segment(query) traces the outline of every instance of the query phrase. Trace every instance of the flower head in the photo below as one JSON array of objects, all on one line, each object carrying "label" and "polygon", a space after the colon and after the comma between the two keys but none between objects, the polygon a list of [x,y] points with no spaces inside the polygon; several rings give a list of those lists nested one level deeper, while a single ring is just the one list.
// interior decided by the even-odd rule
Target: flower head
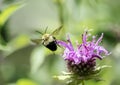
[{"label": "flower head", "polygon": [[67,42],[61,41],[58,40],[57,43],[61,46],[65,48],[64,52],[63,57],[67,62],[67,64],[69,71],[79,75],[82,76],[87,76],[95,73],[96,71],[95,72],[96,64],[96,60],[97,58],[101,60],[103,59],[103,56],[101,55],[109,55],[109,53],[103,46],[99,45],[101,43],[103,36],[103,32],[101,35],[99,39],[97,41],[95,36],[92,37],[92,41],[87,41],[88,36],[86,31],[85,33],[84,31],[84,34],[82,36],[82,42],[81,44],[77,44],[77,48],[74,48],[70,39],[69,34],[67,37]]}]

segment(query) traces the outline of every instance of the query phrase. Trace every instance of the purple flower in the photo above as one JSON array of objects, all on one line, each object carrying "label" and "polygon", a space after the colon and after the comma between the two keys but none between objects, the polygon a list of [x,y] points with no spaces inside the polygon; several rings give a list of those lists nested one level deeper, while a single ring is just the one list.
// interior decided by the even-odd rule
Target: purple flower
[{"label": "purple flower", "polygon": [[103,32],[100,38],[96,41],[95,37],[94,35],[92,41],[87,41],[88,35],[87,37],[87,32],[85,32],[82,36],[82,44],[76,46],[78,47],[75,49],[72,44],[69,36],[67,36],[68,39],[67,40],[68,42],[61,41],[57,41],[57,43],[61,46],[65,48],[63,57],[64,57],[65,60],[71,61],[75,63],[75,64],[79,64],[79,63],[83,62],[85,63],[91,59],[96,58],[100,59],[100,60],[104,57],[100,55],[103,55],[101,54],[109,55],[108,51],[102,46],[99,45],[99,44],[102,40],[103,36]]},{"label": "purple flower", "polygon": [[80,75],[88,75],[93,72],[94,72],[96,64],[96,60],[97,58],[101,60],[103,59],[103,55],[109,55],[109,52],[102,46],[98,44],[101,43],[103,36],[103,32],[101,35],[99,39],[97,41],[95,36],[92,37],[92,41],[87,41],[88,36],[86,31],[85,33],[84,31],[84,34],[82,36],[82,42],[81,44],[77,44],[77,48],[74,48],[71,42],[69,35],[67,37],[67,42],[63,41],[61,41],[57,40],[57,43],[61,46],[65,48],[64,52],[63,57],[67,62],[68,67],[69,71],[76,73]]}]

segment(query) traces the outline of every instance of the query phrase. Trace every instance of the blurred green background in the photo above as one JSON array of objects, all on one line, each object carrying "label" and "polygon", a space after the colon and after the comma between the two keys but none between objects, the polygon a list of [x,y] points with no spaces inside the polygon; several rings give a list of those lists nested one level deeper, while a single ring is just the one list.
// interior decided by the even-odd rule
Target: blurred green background
[{"label": "blurred green background", "polygon": [[98,64],[101,65],[108,65],[112,66],[111,68],[107,68],[102,71],[101,73],[101,77],[105,81],[102,81],[98,82],[93,80],[87,81],[86,80],[85,85],[120,85],[120,29],[120,0],[0,0],[0,85],[65,85],[65,81],[57,81],[59,80],[53,78],[54,75],[60,75],[62,71],[66,71],[66,68],[65,63],[62,57],[61,58],[62,53],[62,49],[60,48],[54,53],[52,52],[48,49],[41,45],[35,45],[29,40],[35,38],[39,38],[40,36],[39,34],[35,33],[35,30],[40,30],[38,31],[44,32],[45,28],[48,27],[48,33],[50,33],[55,29],[62,25],[63,25],[63,27],[62,32],[58,33],[60,34],[55,37],[59,39],[65,40],[66,33],[70,33],[71,39],[75,46],[75,42],[77,39],[80,43],[81,41],[81,35],[86,28],[89,29],[93,29],[92,34],[95,35],[95,34],[99,37],[101,33],[104,33],[104,38],[102,44],[103,46],[113,53],[102,61],[98,60]]}]

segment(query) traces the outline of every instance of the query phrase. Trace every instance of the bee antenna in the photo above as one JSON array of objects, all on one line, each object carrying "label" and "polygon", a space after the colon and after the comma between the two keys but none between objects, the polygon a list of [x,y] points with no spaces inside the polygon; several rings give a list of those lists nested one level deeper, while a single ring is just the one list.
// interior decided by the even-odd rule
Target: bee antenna
[{"label": "bee antenna", "polygon": [[34,31],[41,34],[42,36],[43,34],[43,33],[39,31]]},{"label": "bee antenna", "polygon": [[47,26],[44,33],[46,33],[48,28],[48,26]]}]

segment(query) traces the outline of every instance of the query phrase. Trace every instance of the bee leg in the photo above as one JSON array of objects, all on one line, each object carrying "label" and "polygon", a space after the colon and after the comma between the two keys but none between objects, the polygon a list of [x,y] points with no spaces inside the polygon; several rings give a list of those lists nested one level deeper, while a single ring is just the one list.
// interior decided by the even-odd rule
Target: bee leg
[{"label": "bee leg", "polygon": [[56,45],[61,48],[62,48],[58,43],[57,45],[57,41],[55,41]]},{"label": "bee leg", "polygon": [[58,44],[56,45],[61,48],[63,48]]}]

